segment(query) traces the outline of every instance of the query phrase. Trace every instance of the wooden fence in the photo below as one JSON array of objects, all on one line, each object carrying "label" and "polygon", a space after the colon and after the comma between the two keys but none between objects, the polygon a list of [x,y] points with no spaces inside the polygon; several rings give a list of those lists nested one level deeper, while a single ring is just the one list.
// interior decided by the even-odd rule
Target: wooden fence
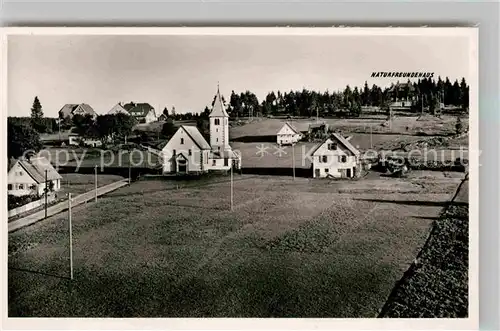
[{"label": "wooden fence", "polygon": [[[8,211],[8,218],[12,217],[31,210],[39,207],[44,205],[45,203],[45,198],[41,198],[41,199],[34,201],[31,202],[22,206],[9,210]],[[56,200],[54,195],[49,195],[47,198],[47,203],[51,203]]]}]

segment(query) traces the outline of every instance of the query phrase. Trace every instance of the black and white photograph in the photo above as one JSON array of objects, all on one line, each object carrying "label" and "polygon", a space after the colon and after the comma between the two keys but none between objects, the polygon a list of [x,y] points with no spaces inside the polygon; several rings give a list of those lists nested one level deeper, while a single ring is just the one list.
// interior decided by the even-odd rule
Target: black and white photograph
[{"label": "black and white photograph", "polygon": [[5,97],[3,111],[7,140],[5,146],[6,255],[4,269],[7,276],[6,303],[9,318],[37,317],[62,318],[244,318],[407,319],[453,319],[458,323],[477,317],[477,164],[477,28],[169,28],[147,29],[23,28],[5,34]]}]

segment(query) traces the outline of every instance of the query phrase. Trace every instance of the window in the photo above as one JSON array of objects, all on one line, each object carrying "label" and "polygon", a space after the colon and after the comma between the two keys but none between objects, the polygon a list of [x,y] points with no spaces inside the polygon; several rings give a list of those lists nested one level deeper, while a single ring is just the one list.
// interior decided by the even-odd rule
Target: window
[{"label": "window", "polygon": [[24,189],[24,184],[19,184],[19,189],[22,189],[20,190]]},{"label": "window", "polygon": [[216,142],[218,142],[218,138],[216,138]]},{"label": "window", "polygon": [[224,166],[228,166],[228,158],[224,158]]},{"label": "window", "polygon": [[341,162],[343,163],[347,162],[347,157],[344,155],[342,155],[341,158]]},{"label": "window", "polygon": [[23,176],[23,172],[21,171],[19,171],[19,176]]},{"label": "window", "polygon": [[212,166],[216,166],[216,161],[217,160],[213,159]]},{"label": "window", "polygon": [[12,190],[13,189],[13,185],[12,184],[8,184],[8,190]]},{"label": "window", "polygon": [[326,155],[325,155],[323,156],[322,157],[322,162],[325,163],[326,163],[328,159]]},{"label": "window", "polygon": [[328,173],[330,171],[328,170],[330,169],[326,168],[324,169],[325,173]]},{"label": "window", "polygon": [[181,138],[180,144],[184,144],[184,138]]},{"label": "window", "polygon": [[215,119],[214,122],[215,125],[220,125],[220,119]]},{"label": "window", "polygon": [[173,154],[175,157],[176,153],[176,150],[174,148],[173,150]]},{"label": "window", "polygon": [[190,148],[188,151],[188,155],[191,156],[192,155],[192,151]]},{"label": "window", "polygon": [[217,127],[216,132],[218,132],[218,128]]},{"label": "window", "polygon": [[337,143],[332,143],[328,144],[328,149],[331,150],[337,150]]}]

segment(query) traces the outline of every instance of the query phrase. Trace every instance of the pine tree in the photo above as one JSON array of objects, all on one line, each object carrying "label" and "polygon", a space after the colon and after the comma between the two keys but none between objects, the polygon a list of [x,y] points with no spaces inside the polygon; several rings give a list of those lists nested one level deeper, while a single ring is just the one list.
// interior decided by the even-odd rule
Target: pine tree
[{"label": "pine tree", "polygon": [[42,106],[37,96],[35,96],[31,110],[31,124],[34,129],[38,132],[43,134],[46,130],[43,120],[43,113]]}]

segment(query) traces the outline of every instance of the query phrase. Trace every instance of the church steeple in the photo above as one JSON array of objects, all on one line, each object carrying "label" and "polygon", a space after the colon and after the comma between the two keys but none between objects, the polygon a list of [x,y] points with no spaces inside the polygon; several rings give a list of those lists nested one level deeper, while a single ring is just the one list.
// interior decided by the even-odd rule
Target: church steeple
[{"label": "church steeple", "polygon": [[230,150],[228,132],[229,134],[229,126],[228,124],[229,116],[226,111],[223,103],[221,93],[220,95],[219,83],[217,83],[217,92],[216,94],[213,108],[209,116],[210,124],[210,143],[211,147],[215,150]]},{"label": "church steeple", "polygon": [[229,116],[225,109],[220,92],[219,87],[219,83],[217,83],[217,91],[213,108],[209,116],[210,117],[229,117]]}]

